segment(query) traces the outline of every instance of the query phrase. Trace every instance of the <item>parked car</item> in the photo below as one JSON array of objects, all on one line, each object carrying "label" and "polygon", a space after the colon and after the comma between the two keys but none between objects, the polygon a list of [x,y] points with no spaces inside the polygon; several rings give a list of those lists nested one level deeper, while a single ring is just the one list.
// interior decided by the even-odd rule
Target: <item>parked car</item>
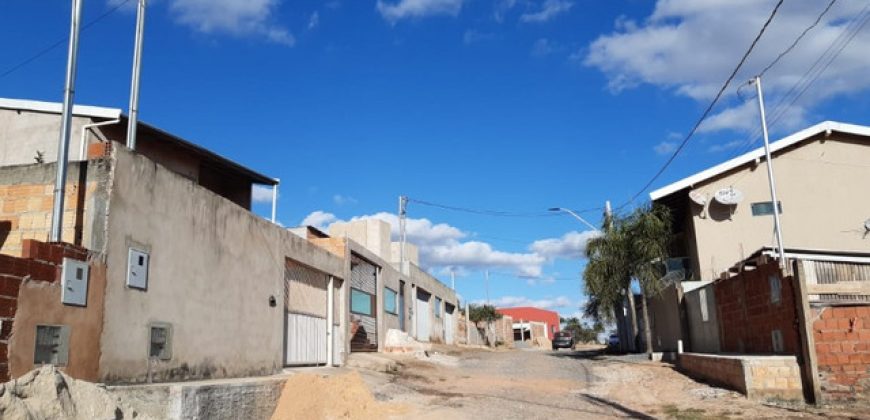
[{"label": "parked car", "polygon": [[608,339],[607,344],[608,350],[613,351],[617,350],[619,347],[620,339],[619,341],[619,336],[616,334],[611,334]]},{"label": "parked car", "polygon": [[573,335],[569,332],[565,331],[562,331],[555,333],[554,338],[552,342],[552,349],[557,350],[561,348],[573,349],[574,345],[574,340]]}]

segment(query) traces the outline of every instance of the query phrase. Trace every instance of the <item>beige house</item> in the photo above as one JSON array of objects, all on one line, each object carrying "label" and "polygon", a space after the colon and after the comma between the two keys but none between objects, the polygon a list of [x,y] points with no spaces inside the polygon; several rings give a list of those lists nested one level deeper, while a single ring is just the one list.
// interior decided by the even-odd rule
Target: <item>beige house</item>
[{"label": "beige house", "polygon": [[[870,127],[826,121],[797,132],[771,144],[778,198],[780,202],[784,247],[826,251],[870,251],[870,143]],[[669,262],[672,269],[684,268],[687,280],[713,281],[722,273],[760,248],[776,246],[771,199],[763,147],[750,152],[656,190],[649,195],[652,201],[672,208],[677,239],[670,255],[678,257]],[[729,194],[738,198],[736,204],[723,204]]]}]

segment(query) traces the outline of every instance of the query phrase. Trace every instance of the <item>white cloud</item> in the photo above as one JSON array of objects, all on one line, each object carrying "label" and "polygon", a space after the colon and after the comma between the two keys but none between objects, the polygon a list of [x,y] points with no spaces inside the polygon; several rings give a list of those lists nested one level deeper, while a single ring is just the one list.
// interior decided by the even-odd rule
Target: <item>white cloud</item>
[{"label": "white cloud", "polygon": [[405,18],[419,18],[437,15],[443,15],[456,16],[460,11],[463,4],[463,0],[399,0],[395,2],[390,2],[382,0],[377,0],[377,9],[384,19],[392,23]]},{"label": "white cloud", "polygon": [[[503,296],[490,301],[490,304],[496,307],[535,307],[545,309],[551,309],[568,308],[576,305],[573,300],[565,296],[559,296],[550,298],[538,299],[533,299],[522,296]],[[478,300],[471,303],[474,304],[485,304],[486,300]]]},{"label": "white cloud", "polygon": [[261,185],[254,185],[252,188],[252,201],[256,203],[271,202],[273,197],[273,188]]},{"label": "white cloud", "polygon": [[[608,86],[615,93],[644,84],[652,85],[705,104],[711,99],[752,40],[773,7],[773,1],[737,0],[659,0],[652,14],[641,22],[620,17],[615,23],[614,32],[597,37],[585,50],[573,54],[587,65],[598,69],[608,77]],[[866,70],[870,64],[870,55],[865,53],[870,46],[870,31],[862,31],[857,34],[851,43],[797,103],[787,108],[783,103],[784,116],[773,126],[780,132],[789,131],[807,124],[806,117],[810,108],[828,99],[861,91],[870,88],[870,78],[866,78]],[[765,98],[769,111],[778,104],[787,90],[804,75],[844,30],[864,5],[860,2],[838,2],[822,20],[796,47],[764,76]],[[787,2],[779,11],[773,22],[726,94],[725,104],[733,100],[737,86],[766,66],[814,20],[825,6],[823,2]],[[714,115],[703,127],[703,131],[735,130],[746,133],[754,132],[759,124],[754,101],[740,102]],[[754,96],[753,89],[742,89],[745,94]]]},{"label": "white cloud", "polygon": [[345,205],[350,205],[355,204],[359,201],[352,197],[339,194],[334,194],[332,199],[335,204],[340,206]]},{"label": "white cloud", "polygon": [[290,46],[294,45],[295,39],[291,33],[284,27],[274,23],[274,12],[281,0],[171,0],[169,4],[169,10],[177,21],[192,28],[197,31],[208,34],[215,34],[222,33],[237,36],[261,36],[272,42]]},{"label": "white cloud", "polygon": [[652,148],[657,154],[662,155],[667,155],[673,153],[677,149],[678,143],[669,141],[663,141]]},{"label": "white cloud", "polygon": [[566,233],[560,238],[551,238],[534,241],[529,248],[532,252],[549,260],[558,258],[569,259],[580,259],[585,258],[585,252],[587,241],[600,235],[599,231],[588,230],[582,232],[574,231]]},{"label": "white cloud", "polygon": [[303,219],[300,224],[302,226],[312,226],[321,230],[327,230],[328,225],[338,220],[334,214],[317,210],[310,214]]},{"label": "white cloud", "polygon": [[307,27],[308,30],[312,30],[319,26],[319,22],[320,20],[318,11],[315,11],[310,15]]},{"label": "white cloud", "polygon": [[564,0],[545,0],[539,11],[525,13],[520,16],[520,21],[528,23],[540,23],[548,21],[563,13],[567,12],[572,8],[573,4],[572,2]]},{"label": "white cloud", "polygon": [[[406,233],[407,241],[417,246],[420,253],[421,265],[425,268],[439,268],[452,267],[461,275],[469,270],[477,270],[489,268],[502,268],[514,271],[518,276],[541,277],[542,265],[547,261],[546,257],[530,252],[507,252],[494,249],[490,244],[480,241],[466,240],[470,235],[460,229],[445,223],[436,223],[424,218],[407,218],[406,223]],[[316,211],[307,216],[302,222],[303,225],[312,225],[326,231],[332,223],[343,222],[330,213]],[[350,221],[369,219],[382,220],[390,224],[392,240],[399,240],[398,217],[393,213],[381,212],[376,214],[353,217]]]}]

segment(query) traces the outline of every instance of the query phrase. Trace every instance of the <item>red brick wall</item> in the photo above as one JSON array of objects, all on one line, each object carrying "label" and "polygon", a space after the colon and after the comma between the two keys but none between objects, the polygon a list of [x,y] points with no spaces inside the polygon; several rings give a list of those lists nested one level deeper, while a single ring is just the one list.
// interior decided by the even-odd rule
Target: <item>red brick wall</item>
[{"label": "red brick wall", "polygon": [[530,321],[543,322],[548,324],[548,329],[547,334],[548,338],[552,340],[554,333],[560,331],[560,318],[557,312],[531,307],[517,307],[515,308],[498,308],[497,311],[504,315],[512,317],[515,322],[526,321]]},{"label": "red brick wall", "polygon": [[[800,347],[793,282],[793,277],[782,277],[777,263],[773,262],[760,266],[752,271],[748,271],[714,283],[714,288],[720,327],[721,351],[726,352],[768,354],[773,353],[772,331],[777,329],[781,331],[783,339],[784,354],[798,355]],[[779,274],[781,281],[781,298],[779,303],[772,303],[769,276]]]},{"label": "red brick wall", "polygon": [[813,331],[823,398],[834,400],[851,400],[856,398],[865,399],[870,398],[870,304],[860,306],[845,306],[813,308],[814,315]]},{"label": "red brick wall", "polygon": [[36,281],[55,282],[60,278],[60,266],[64,257],[82,260],[87,260],[87,250],[65,243],[44,243],[33,240],[24,240],[22,244],[22,258],[0,254],[0,324],[0,377],[0,381],[9,381],[9,342],[18,306],[18,298],[21,285],[25,278]]}]

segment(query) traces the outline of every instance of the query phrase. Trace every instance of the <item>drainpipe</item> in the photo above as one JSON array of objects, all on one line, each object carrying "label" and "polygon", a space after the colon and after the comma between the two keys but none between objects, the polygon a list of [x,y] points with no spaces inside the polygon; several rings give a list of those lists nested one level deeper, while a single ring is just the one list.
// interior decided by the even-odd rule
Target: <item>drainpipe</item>
[{"label": "drainpipe", "polygon": [[86,151],[86,135],[88,130],[97,127],[115,124],[119,123],[120,119],[113,120],[95,123],[83,125],[82,127],[80,145],[79,156],[79,160],[83,161],[87,160]]},{"label": "drainpipe", "polygon": [[59,242],[62,238],[62,220],[64,205],[64,198],[68,165],[68,152],[72,120],[79,40],[80,24],[82,5],[82,0],[73,0],[71,17],[70,36],[62,113],[57,159],[57,169],[55,185],[50,238],[51,242]]},{"label": "drainpipe", "polygon": [[327,366],[333,366],[334,362],[334,338],[333,334],[334,324],[334,277],[330,275],[328,279],[327,292],[328,292],[327,305],[327,334],[326,332],[327,340]]}]

